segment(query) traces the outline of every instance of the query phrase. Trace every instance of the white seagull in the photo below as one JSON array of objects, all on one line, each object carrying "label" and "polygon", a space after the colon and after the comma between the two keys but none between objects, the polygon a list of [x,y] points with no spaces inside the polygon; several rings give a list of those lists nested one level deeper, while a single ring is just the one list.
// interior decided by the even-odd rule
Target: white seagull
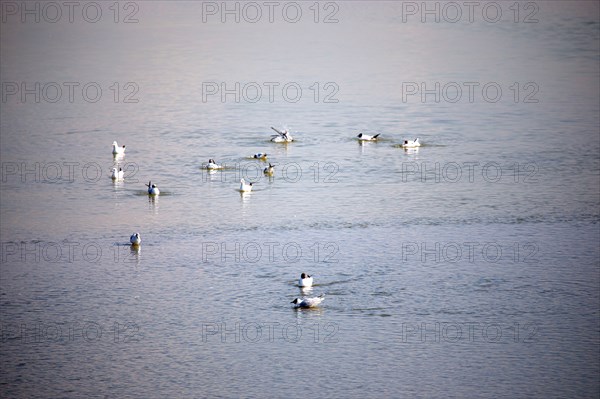
[{"label": "white seagull", "polygon": [[210,170],[223,169],[223,166],[216,163],[214,159],[209,159],[208,163],[206,167],[206,168]]},{"label": "white seagull", "polygon": [[270,128],[279,134],[275,135],[272,135],[270,141],[277,143],[288,143],[294,141],[293,137],[291,135],[287,129],[280,131],[273,127]]},{"label": "white seagull", "polygon": [[248,192],[252,191],[252,187],[253,183],[252,182],[246,183],[244,179],[242,178],[240,181],[240,187],[239,191],[244,192]]},{"label": "white seagull", "polygon": [[130,236],[130,243],[134,246],[140,245],[141,241],[141,239],[140,234],[136,232]]},{"label": "white seagull", "polygon": [[361,133],[359,133],[357,137],[358,137],[359,141],[377,141],[377,139],[380,134],[373,135],[373,136]]},{"label": "white seagull", "polygon": [[253,157],[254,159],[258,159],[265,160],[267,159],[267,154],[265,153],[256,153],[258,154],[254,154]]},{"label": "white seagull", "polygon": [[324,294],[321,294],[321,295],[317,297],[307,298],[301,298],[303,299],[298,298],[294,299],[291,303],[293,303],[295,308],[310,308],[318,306],[324,299]]},{"label": "white seagull", "polygon": [[302,273],[300,278],[299,281],[299,286],[302,287],[306,288],[311,287],[313,283],[313,279],[311,276],[304,273]]},{"label": "white seagull", "polygon": [[404,140],[403,144],[401,146],[404,148],[411,148],[420,147],[421,145],[419,142],[419,138],[417,138],[413,140]]},{"label": "white seagull", "polygon": [[273,175],[274,171],[274,164],[273,166],[270,162],[269,165],[269,166],[265,168],[264,167],[263,173],[266,175]]},{"label": "white seagull", "polygon": [[159,195],[160,193],[160,191],[156,185],[157,184],[152,184],[152,183],[150,180],[148,184],[145,185],[148,187],[148,194],[151,195]]},{"label": "white seagull", "polygon": [[116,180],[123,180],[124,178],[124,172],[122,168],[120,166],[118,170],[116,169],[118,168],[112,168],[111,179]]},{"label": "white seagull", "polygon": [[125,145],[124,145],[121,147],[118,146],[117,141],[113,141],[112,146],[112,154],[115,155],[124,155],[125,149]]}]

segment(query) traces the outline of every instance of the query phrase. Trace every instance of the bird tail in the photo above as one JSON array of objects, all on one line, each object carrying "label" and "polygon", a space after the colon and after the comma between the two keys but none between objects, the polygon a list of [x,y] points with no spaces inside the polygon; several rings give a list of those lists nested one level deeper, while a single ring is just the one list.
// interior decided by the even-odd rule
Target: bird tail
[{"label": "bird tail", "polygon": [[375,139],[381,134],[379,133],[375,135],[374,134],[373,139]]}]

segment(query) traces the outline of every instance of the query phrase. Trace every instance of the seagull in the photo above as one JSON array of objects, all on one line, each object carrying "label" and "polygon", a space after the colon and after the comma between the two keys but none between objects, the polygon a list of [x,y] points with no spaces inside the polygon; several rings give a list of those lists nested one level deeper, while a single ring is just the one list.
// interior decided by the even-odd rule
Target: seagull
[{"label": "seagull", "polygon": [[263,172],[266,175],[273,175],[274,171],[274,166],[270,163],[269,162],[269,166],[264,169]]},{"label": "seagull", "polygon": [[130,242],[133,246],[137,246],[140,245],[141,241],[141,239],[140,234],[136,232],[130,236]]},{"label": "seagull", "polygon": [[121,147],[118,146],[117,141],[113,141],[112,146],[112,154],[115,155],[124,155],[125,149],[125,145],[124,145]]},{"label": "seagull", "polygon": [[157,184],[152,184],[152,183],[150,180],[148,184],[145,185],[148,187],[148,194],[151,195],[159,195],[160,193],[160,191],[156,185]]},{"label": "seagull", "polygon": [[318,297],[306,298],[301,298],[303,299],[298,298],[294,299],[291,303],[293,303],[295,308],[310,308],[318,306],[324,299],[324,294],[322,294]]},{"label": "seagull", "polygon": [[404,140],[403,144],[401,146],[404,148],[411,148],[420,147],[421,145],[418,138],[417,138],[413,140]]},{"label": "seagull", "polygon": [[311,276],[304,273],[302,273],[300,278],[299,281],[299,286],[302,287],[306,288],[311,287],[313,283],[313,279]]},{"label": "seagull", "polygon": [[122,168],[120,166],[118,170],[116,169],[118,168],[112,168],[111,179],[116,180],[123,180],[124,178],[124,172]]},{"label": "seagull", "polygon": [[278,143],[288,143],[294,141],[293,137],[290,135],[288,130],[286,129],[282,131],[277,130],[273,127],[270,128],[279,134],[275,135],[272,135],[270,141]]},{"label": "seagull", "polygon": [[222,169],[223,167],[223,166],[216,163],[214,159],[209,159],[208,163],[206,168],[210,170],[218,169]]},{"label": "seagull", "polygon": [[373,136],[361,133],[359,133],[357,137],[358,137],[359,141],[376,141],[378,137],[380,134],[373,135]]},{"label": "seagull", "polygon": [[266,160],[267,156],[267,154],[265,153],[258,153],[253,155],[253,158],[256,159]]},{"label": "seagull", "polygon": [[244,179],[242,178],[240,181],[240,187],[239,191],[244,192],[248,192],[252,191],[252,187],[253,183],[252,182],[246,183]]}]

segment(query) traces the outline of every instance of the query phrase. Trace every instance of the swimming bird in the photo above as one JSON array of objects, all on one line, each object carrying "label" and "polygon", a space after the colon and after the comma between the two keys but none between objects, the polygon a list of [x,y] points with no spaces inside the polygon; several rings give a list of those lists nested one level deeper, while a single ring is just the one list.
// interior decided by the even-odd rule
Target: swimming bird
[{"label": "swimming bird", "polygon": [[263,173],[266,175],[272,175],[274,172],[274,164],[273,166],[270,162],[269,165],[269,166],[265,168],[264,167]]},{"label": "swimming bird", "polygon": [[112,168],[111,179],[116,180],[123,180],[124,178],[124,172],[122,168],[120,166],[118,170],[116,169],[118,168]]},{"label": "swimming bird", "polygon": [[267,156],[267,154],[265,153],[258,153],[253,155],[253,158],[256,159],[266,160]]},{"label": "swimming bird", "polygon": [[130,243],[134,246],[140,245],[141,243],[141,238],[140,234],[136,232],[130,236]]},{"label": "swimming bird", "polygon": [[401,146],[404,148],[411,148],[420,147],[421,145],[419,142],[419,138],[417,138],[413,140],[404,140],[403,144]]},{"label": "swimming bird", "polygon": [[118,146],[117,141],[113,141],[112,146],[112,154],[115,155],[124,155],[125,149],[125,145],[124,145],[121,147]]},{"label": "swimming bird", "polygon": [[273,127],[270,128],[279,134],[275,135],[272,135],[270,141],[278,143],[288,143],[294,141],[293,137],[291,135],[287,129],[280,131],[276,129]]},{"label": "swimming bird", "polygon": [[324,294],[321,294],[321,295],[317,297],[307,298],[301,298],[303,299],[298,298],[294,299],[291,303],[293,303],[295,308],[310,308],[318,306],[324,299]]},{"label": "swimming bird", "polygon": [[160,193],[160,191],[156,185],[157,184],[152,184],[152,183],[150,180],[148,184],[145,185],[148,187],[148,194],[151,195],[159,195]]},{"label": "swimming bird", "polygon": [[313,282],[313,278],[311,276],[304,273],[302,273],[300,278],[299,281],[299,286],[307,288],[312,286]]},{"label": "swimming bird", "polygon": [[246,183],[244,179],[242,178],[240,181],[240,189],[238,189],[242,192],[248,192],[252,191],[253,182]]},{"label": "swimming bird", "polygon": [[209,159],[208,163],[206,168],[210,170],[221,169],[223,168],[223,166],[216,163],[214,159]]},{"label": "swimming bird", "polygon": [[358,137],[359,141],[377,141],[377,139],[380,134],[373,135],[373,136],[361,133],[359,133],[357,137]]}]

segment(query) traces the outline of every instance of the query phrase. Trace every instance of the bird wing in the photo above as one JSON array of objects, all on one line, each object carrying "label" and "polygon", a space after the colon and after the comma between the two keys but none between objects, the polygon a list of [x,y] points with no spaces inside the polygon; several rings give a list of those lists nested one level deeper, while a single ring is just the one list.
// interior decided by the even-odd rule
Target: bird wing
[{"label": "bird wing", "polygon": [[270,128],[272,129],[278,133],[278,134],[283,136],[285,134],[281,131],[280,131],[277,129],[273,127]]}]

